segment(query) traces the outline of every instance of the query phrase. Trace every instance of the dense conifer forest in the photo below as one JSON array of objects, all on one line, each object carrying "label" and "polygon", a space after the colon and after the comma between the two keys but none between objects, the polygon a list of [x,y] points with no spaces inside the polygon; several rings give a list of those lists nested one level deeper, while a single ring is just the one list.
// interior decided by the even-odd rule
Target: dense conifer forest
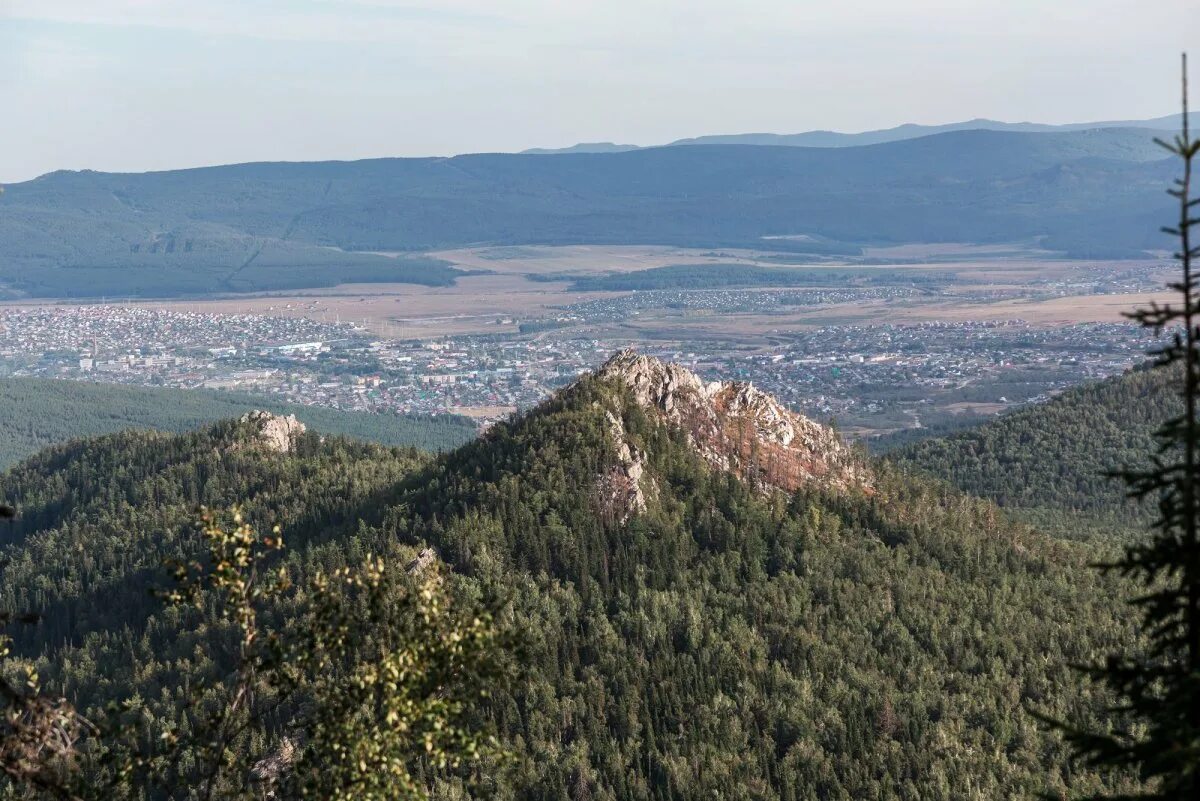
[{"label": "dense conifer forest", "polygon": [[0,378],[0,470],[44,448],[74,438],[116,432],[126,428],[142,428],[181,433],[256,409],[295,415],[305,424],[323,433],[340,434],[381,444],[411,446],[434,451],[452,448],[475,436],[476,430],[472,421],[452,416],[432,417],[352,412],[295,404],[238,393],[108,385],[33,378]]},{"label": "dense conifer forest", "polygon": [[[196,626],[146,593],[164,580],[163,559],[196,557],[194,508],[242,504],[244,517],[266,531],[278,523],[290,545],[283,558],[294,581],[379,553],[402,563],[428,545],[451,567],[458,596],[495,606],[498,622],[517,638],[519,673],[478,710],[479,724],[493,729],[513,759],[484,770],[485,790],[498,799],[650,799],[1017,798],[1134,787],[1127,777],[1072,767],[1062,741],[1027,713],[1032,709],[1095,727],[1109,698],[1066,666],[1091,661],[1134,638],[1131,612],[1113,600],[1127,588],[1089,568],[1102,546],[1052,537],[1008,518],[995,504],[881,463],[870,491],[764,493],[705,463],[680,433],[648,417],[621,386],[587,379],[520,419],[441,457],[307,434],[285,455],[246,445],[246,432],[230,422],[185,435],[128,432],[52,447],[0,478],[0,500],[17,506],[19,518],[0,532],[0,607],[39,611],[43,622],[18,632],[16,656],[35,659],[46,687],[90,711],[134,693],[145,704],[145,734],[185,716],[186,689],[196,678],[221,671],[230,658],[220,632]],[[596,479],[620,458],[608,434],[611,411],[644,454],[652,491],[644,511],[627,517],[598,497]],[[435,798],[463,797],[457,779],[432,770],[424,776]],[[249,737],[249,747],[265,752],[287,723],[281,720]]]},{"label": "dense conifer forest", "polygon": [[1121,485],[1107,474],[1119,469],[1145,466],[1157,447],[1153,435],[1157,427],[1183,409],[1171,371],[1139,369],[1108,380],[1074,387],[1048,402],[1018,410],[982,426],[906,445],[889,453],[889,458],[902,469],[920,471],[943,479],[967,493],[990,499],[1017,516],[1067,537],[1126,535],[1143,531],[1152,513],[1150,506],[1128,500]]}]

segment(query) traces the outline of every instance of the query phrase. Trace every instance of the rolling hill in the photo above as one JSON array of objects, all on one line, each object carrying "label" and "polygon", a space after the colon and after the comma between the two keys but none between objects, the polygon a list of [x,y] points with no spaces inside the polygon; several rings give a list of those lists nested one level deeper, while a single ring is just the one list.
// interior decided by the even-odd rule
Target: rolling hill
[{"label": "rolling hill", "polygon": [[[1181,115],[1175,114],[1152,119],[1053,124],[1024,122],[1012,123],[980,118],[956,123],[929,125],[908,123],[890,128],[853,133],[847,133],[825,130],[816,130],[793,134],[755,133],[708,135],[678,139],[661,146],[715,145],[728,144],[806,147],[851,147],[897,141],[956,131],[983,130],[1034,133],[1078,131],[1114,128],[1135,128],[1153,131],[1157,135],[1178,130]],[[533,154],[557,154],[575,152],[610,152],[616,149],[625,150],[639,149],[634,145],[620,145],[608,142],[596,143],[583,143],[560,149],[536,148],[521,152]],[[1194,113],[1189,117],[1194,128],[1200,120],[1200,114]]]},{"label": "rolling hill", "polygon": [[461,274],[439,261],[414,255],[424,250],[473,244],[583,243],[739,246],[804,251],[803,235],[841,243],[1038,241],[1045,248],[1091,255],[1130,255],[1161,244],[1154,222],[1167,216],[1164,189],[1174,173],[1144,130],[1106,129],[1052,133],[969,130],[854,148],[723,146],[661,148],[614,153],[577,153],[548,158],[532,155],[483,154],[431,159],[386,159],[352,162],[250,164],[146,174],[54,173],[10,187],[0,198],[0,287],[10,296],[178,295],[320,286],[341,282],[407,281],[443,285]]},{"label": "rolling hill", "polygon": [[[959,799],[966,787],[983,799],[1137,790],[1130,777],[1070,764],[1063,743],[1026,713],[1027,706],[1094,725],[1107,699],[1065,666],[1094,659],[1134,635],[1120,584],[1088,567],[1097,551],[1014,524],[987,502],[869,461],[822,428],[741,383],[705,383],[683,369],[624,353],[535,410],[440,458],[302,434],[285,454],[254,446],[244,425],[222,424],[185,435],[126,433],[56,446],[0,478],[0,500],[16,504],[19,519],[0,531],[0,606],[39,611],[43,623],[21,633],[16,646],[38,661],[43,680],[94,713],[106,702],[138,693],[146,738],[186,714],[179,688],[225,667],[221,630],[187,630],[146,592],[165,558],[192,559],[198,544],[189,524],[197,503],[220,509],[241,502],[246,520],[286,532],[288,574],[299,578],[377,553],[400,565],[428,546],[450,567],[454,590],[468,598],[499,597],[502,619],[519,635],[521,675],[476,710],[513,757],[506,769],[486,773],[488,795],[505,799],[773,799],[888,798]],[[422,773],[436,798],[462,798],[455,784],[431,769]],[[280,737],[278,728],[253,731],[246,746],[260,749]],[[186,793],[186,757],[178,786]]]},{"label": "rolling hill", "polygon": [[989,499],[1019,517],[1066,536],[1112,535],[1124,538],[1142,532],[1154,514],[1151,504],[1137,504],[1125,497],[1122,484],[1106,475],[1110,471],[1146,466],[1146,458],[1156,447],[1153,434],[1160,424],[1183,410],[1170,372],[1142,368],[1105,381],[1075,387],[1045,403],[1018,410],[975,428],[906,444],[888,452],[889,459],[906,471],[920,471],[945,480],[965,492]]},{"label": "rolling hill", "polygon": [[0,471],[44,448],[70,440],[135,428],[180,433],[257,409],[283,414],[293,414],[316,431],[394,446],[410,446],[432,451],[452,449],[475,436],[476,426],[464,418],[407,416],[353,412],[278,402],[267,398],[224,392],[136,387],[29,378],[0,378]]}]

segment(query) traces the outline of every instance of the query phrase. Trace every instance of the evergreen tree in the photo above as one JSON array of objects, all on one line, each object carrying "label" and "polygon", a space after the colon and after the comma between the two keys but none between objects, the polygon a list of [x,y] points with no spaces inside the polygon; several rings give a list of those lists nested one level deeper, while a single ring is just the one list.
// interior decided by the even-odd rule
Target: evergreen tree
[{"label": "evergreen tree", "polygon": [[1186,54],[1183,58],[1183,120],[1181,133],[1171,142],[1158,141],[1182,161],[1183,175],[1169,192],[1179,203],[1179,222],[1162,230],[1178,238],[1181,277],[1168,287],[1178,295],[1178,302],[1150,305],[1131,314],[1131,318],[1158,333],[1170,331],[1170,341],[1154,352],[1156,369],[1177,369],[1182,377],[1183,412],[1165,422],[1157,432],[1158,451],[1148,469],[1118,472],[1136,498],[1156,498],[1158,503],[1152,538],[1128,546],[1120,560],[1105,566],[1139,582],[1146,591],[1132,602],[1140,611],[1148,644],[1142,651],[1111,655],[1105,663],[1088,671],[1107,684],[1123,699],[1115,711],[1123,722],[1108,732],[1077,730],[1068,735],[1078,753],[1095,766],[1136,768],[1151,789],[1148,798],[1200,799],[1200,453],[1200,423],[1197,419],[1200,390],[1200,309],[1193,263],[1200,254],[1190,235],[1200,219],[1194,216],[1199,200],[1190,196],[1192,166],[1200,147],[1200,140],[1192,140],[1188,123]]}]

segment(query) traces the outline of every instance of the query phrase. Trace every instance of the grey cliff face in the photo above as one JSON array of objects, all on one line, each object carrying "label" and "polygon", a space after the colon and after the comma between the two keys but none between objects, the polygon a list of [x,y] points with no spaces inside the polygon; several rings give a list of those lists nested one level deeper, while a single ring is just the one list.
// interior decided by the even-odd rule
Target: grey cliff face
[{"label": "grey cliff face", "polygon": [[294,446],[296,438],[308,430],[294,415],[283,416],[260,410],[256,410],[243,415],[239,422],[254,426],[256,443],[270,450],[283,454],[289,453]]},{"label": "grey cliff face", "polygon": [[[686,368],[627,350],[617,354],[596,371],[596,377],[625,385],[638,405],[668,424],[681,428],[700,455],[715,469],[729,470],[763,490],[794,491],[803,487],[840,491],[872,491],[873,479],[868,465],[831,429],[787,408],[772,396],[745,382],[706,382]],[[610,428],[623,464],[632,466],[623,471],[628,479],[636,472],[639,485],[644,468],[623,438],[623,428],[614,424],[610,413]],[[644,509],[645,496],[635,492],[629,498]]]}]

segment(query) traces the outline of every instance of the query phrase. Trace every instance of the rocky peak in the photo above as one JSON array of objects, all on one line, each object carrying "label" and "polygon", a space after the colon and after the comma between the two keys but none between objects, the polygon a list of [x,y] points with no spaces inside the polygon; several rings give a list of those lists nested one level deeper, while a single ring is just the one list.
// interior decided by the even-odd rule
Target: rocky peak
[{"label": "rocky peak", "polygon": [[680,410],[680,402],[695,395],[705,396],[720,387],[720,381],[706,385],[699,377],[687,369],[673,363],[664,362],[656,358],[642,355],[632,350],[623,350],[611,357],[597,372],[598,377],[619,380],[628,386],[639,404],[647,408],[656,408],[668,415],[673,415]]},{"label": "rocky peak", "polygon": [[705,382],[688,369],[628,350],[618,353],[595,372],[598,378],[619,382],[628,387],[635,401],[645,410],[682,429],[703,458],[717,469],[729,470],[760,487],[793,491],[805,486],[842,490],[857,488],[870,490],[872,479],[868,465],[847,446],[833,430],[787,408],[774,397],[745,382]]},{"label": "rocky peak", "polygon": [[252,426],[257,444],[280,453],[287,453],[291,451],[297,438],[308,429],[293,415],[283,416],[260,410],[254,410],[242,416],[239,422]]}]

